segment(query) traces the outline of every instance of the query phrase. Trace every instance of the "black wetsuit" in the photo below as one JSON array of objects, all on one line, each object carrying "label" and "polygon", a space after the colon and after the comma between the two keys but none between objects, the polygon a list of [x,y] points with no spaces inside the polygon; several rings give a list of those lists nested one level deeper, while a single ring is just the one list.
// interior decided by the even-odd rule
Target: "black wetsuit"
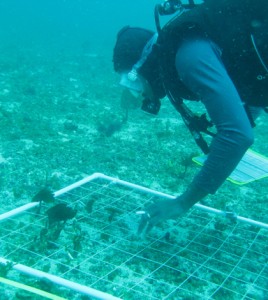
[{"label": "black wetsuit", "polygon": [[164,29],[159,41],[159,49],[165,86],[176,97],[187,97],[188,90],[191,98],[202,100],[211,118],[217,129],[217,134],[210,147],[210,152],[204,166],[194,179],[195,185],[210,193],[214,193],[235,168],[253,141],[253,131],[242,102],[247,102],[251,105],[268,106],[268,75],[258,56],[254,47],[254,42],[263,60],[268,64],[268,0],[207,0],[204,5],[185,13],[178,18],[170,22]]},{"label": "black wetsuit", "polygon": [[234,169],[239,162],[246,151],[253,141],[253,135],[252,128],[238,93],[221,60],[221,52],[217,45],[210,41],[201,39],[197,39],[184,42],[177,51],[176,58],[176,68],[183,83],[201,99],[205,106],[211,119],[217,128],[217,134],[210,146],[210,152],[204,166],[194,179],[194,183],[210,193],[214,193]]}]

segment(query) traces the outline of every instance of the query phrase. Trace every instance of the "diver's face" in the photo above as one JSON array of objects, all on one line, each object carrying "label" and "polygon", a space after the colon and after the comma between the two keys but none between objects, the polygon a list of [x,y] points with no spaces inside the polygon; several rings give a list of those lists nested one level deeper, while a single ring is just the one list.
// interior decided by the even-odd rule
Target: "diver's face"
[{"label": "diver's face", "polygon": [[122,72],[121,75],[120,73],[121,77],[119,84],[123,87],[127,88],[133,96],[137,98],[142,96],[150,98],[152,93],[152,90],[147,80],[140,75],[136,74],[134,78],[131,77],[131,72]]},{"label": "diver's face", "polygon": [[122,87],[126,88],[130,91],[133,96],[138,97],[141,95],[142,95],[144,89],[142,80],[140,76],[138,75],[134,77],[136,78],[131,78],[130,73],[131,72],[124,72],[120,74],[121,76],[120,82],[119,83]]}]

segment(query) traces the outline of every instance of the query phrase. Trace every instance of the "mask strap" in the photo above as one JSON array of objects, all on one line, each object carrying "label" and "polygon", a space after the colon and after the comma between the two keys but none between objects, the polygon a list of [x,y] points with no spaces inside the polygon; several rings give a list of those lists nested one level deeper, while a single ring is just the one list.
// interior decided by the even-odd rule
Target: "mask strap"
[{"label": "mask strap", "polygon": [[135,63],[131,70],[128,74],[128,79],[132,81],[136,81],[138,76],[138,72],[137,71],[144,63],[147,59],[149,55],[152,51],[153,46],[156,42],[159,34],[155,33],[152,38],[148,41],[143,49],[141,57],[137,63]]}]

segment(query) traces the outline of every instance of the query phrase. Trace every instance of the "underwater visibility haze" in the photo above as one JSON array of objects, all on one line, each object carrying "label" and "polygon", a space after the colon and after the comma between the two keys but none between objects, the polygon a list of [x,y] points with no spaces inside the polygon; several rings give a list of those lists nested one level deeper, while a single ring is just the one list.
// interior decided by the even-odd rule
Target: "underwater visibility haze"
[{"label": "underwater visibility haze", "polygon": [[[121,188],[101,180],[95,184],[88,183],[65,195],[54,197],[53,193],[96,172],[101,173],[171,195],[179,195],[188,186],[199,167],[192,162],[192,158],[201,154],[181,118],[167,99],[163,100],[160,112],[156,117],[145,114],[139,109],[139,103],[119,86],[119,77],[113,69],[112,58],[117,32],[125,25],[144,27],[155,31],[154,8],[160,1],[150,0],[0,0],[0,214],[29,203],[39,203],[32,211],[15,218],[1,222],[0,235],[0,256],[116,296],[123,299],[209,299],[210,292],[216,295],[214,299],[240,299],[241,295],[248,299],[266,299],[268,290],[267,255],[268,251],[267,234],[253,227],[240,229],[238,225],[195,210],[177,222],[172,220],[162,224],[147,239],[141,240],[136,236],[139,218],[135,213],[143,204],[155,200],[156,196],[125,187]],[[267,178],[246,185],[238,186],[226,181],[216,195],[210,195],[203,204],[221,210],[227,209],[247,218],[268,223],[267,204]],[[41,279],[36,279],[13,272],[11,264],[7,267],[0,262],[0,299],[41,299],[37,292],[15,284],[19,282],[67,299],[92,299]],[[267,116],[263,115],[258,119],[253,150],[267,156],[267,139],[268,133]],[[200,114],[205,113],[201,103],[190,103],[191,109]],[[160,20],[164,22],[169,19],[164,17]],[[12,281],[6,283],[2,278]]]}]

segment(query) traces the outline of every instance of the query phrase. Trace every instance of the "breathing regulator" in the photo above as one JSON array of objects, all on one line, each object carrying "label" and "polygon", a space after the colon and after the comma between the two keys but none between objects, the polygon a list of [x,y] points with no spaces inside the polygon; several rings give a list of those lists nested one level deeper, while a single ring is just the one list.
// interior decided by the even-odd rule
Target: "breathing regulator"
[{"label": "breathing regulator", "polygon": [[160,15],[169,15],[174,13],[184,8],[180,0],[165,0],[163,3],[159,4],[156,5],[157,10]]},{"label": "breathing regulator", "polygon": [[159,31],[160,33],[161,29],[159,17],[160,15],[162,16],[166,16],[174,14],[174,13],[181,14],[183,13],[185,9],[189,9],[193,8],[196,4],[195,5],[194,0],[188,0],[188,2],[187,3],[183,3],[179,0],[165,0],[165,1],[155,6],[155,21],[158,33]]}]

